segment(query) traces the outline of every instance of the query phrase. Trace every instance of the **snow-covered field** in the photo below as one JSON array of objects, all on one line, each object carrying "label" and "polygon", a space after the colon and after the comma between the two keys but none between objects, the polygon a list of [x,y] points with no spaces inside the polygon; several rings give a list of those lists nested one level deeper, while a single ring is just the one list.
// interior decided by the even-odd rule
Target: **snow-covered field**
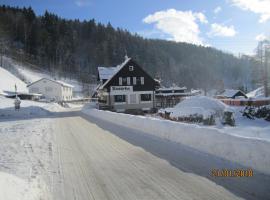
[{"label": "snow-covered field", "polygon": [[[164,139],[183,144],[198,150],[204,152],[235,162],[248,167],[251,167],[260,171],[270,174],[270,139],[269,135],[270,131],[269,125],[264,127],[254,127],[258,133],[262,130],[263,134],[259,134],[260,138],[254,136],[252,137],[244,137],[243,134],[249,128],[230,128],[208,127],[199,125],[177,122],[149,117],[128,115],[126,114],[115,113],[107,111],[102,111],[85,106],[85,107],[82,111],[86,114],[93,117],[98,118],[124,126],[145,132],[146,134],[150,134]],[[236,133],[241,133],[241,135]]]},{"label": "snow-covered field", "polygon": [[[262,119],[255,118],[254,120],[249,119],[246,117],[242,116],[242,112],[245,107],[233,106],[229,106],[218,100],[209,97],[201,96],[195,96],[186,99],[178,104],[173,108],[168,108],[160,110],[161,113],[166,111],[171,113],[170,116],[175,117],[187,117],[191,115],[202,115],[203,117],[207,117],[210,115],[216,115],[216,125],[211,127],[216,129],[220,132],[241,137],[265,140],[270,142],[270,123]],[[222,113],[228,110],[233,113],[235,121],[235,127],[225,126],[221,124],[222,118]],[[204,126],[200,124],[197,125],[204,127]]]}]

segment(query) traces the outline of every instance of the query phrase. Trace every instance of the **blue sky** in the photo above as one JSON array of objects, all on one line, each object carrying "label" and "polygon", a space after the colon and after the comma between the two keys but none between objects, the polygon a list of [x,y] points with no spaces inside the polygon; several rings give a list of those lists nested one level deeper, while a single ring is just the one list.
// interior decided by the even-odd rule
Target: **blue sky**
[{"label": "blue sky", "polygon": [[0,0],[1,4],[16,6],[31,6],[39,16],[46,10],[52,12],[62,17],[72,19],[88,20],[94,18],[99,22],[106,24],[109,22],[115,27],[120,27],[149,38],[159,38],[181,42],[181,41],[208,46],[209,45],[222,50],[236,54],[241,53],[252,54],[259,40],[270,37],[270,0],[138,0],[134,1],[114,0],[19,0]]}]

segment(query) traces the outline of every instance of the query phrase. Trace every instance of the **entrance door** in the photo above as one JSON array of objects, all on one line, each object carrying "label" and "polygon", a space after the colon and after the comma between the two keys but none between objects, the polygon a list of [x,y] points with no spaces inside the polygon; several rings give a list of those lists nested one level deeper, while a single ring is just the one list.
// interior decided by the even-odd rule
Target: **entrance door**
[{"label": "entrance door", "polygon": [[132,104],[136,104],[137,102],[136,94],[130,94],[129,97],[129,103]]}]

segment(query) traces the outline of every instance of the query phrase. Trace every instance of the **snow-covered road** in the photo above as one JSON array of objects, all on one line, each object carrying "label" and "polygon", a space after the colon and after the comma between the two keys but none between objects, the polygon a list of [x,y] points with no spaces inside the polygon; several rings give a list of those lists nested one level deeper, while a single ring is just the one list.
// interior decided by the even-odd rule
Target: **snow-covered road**
[{"label": "snow-covered road", "polygon": [[152,199],[214,199],[236,199],[238,198],[221,187],[206,179],[191,173],[186,173],[174,167],[166,161],[157,157],[146,151],[123,140],[100,127],[80,117],[70,117],[68,118],[61,118],[57,119],[55,133],[58,148],[59,162],[62,182],[54,193],[55,199],[113,199],[117,200],[136,199],[143,199],[147,200]]},{"label": "snow-covered road", "polygon": [[[25,120],[1,121],[0,125],[6,129],[1,132],[1,140],[4,138],[3,134],[15,134],[14,138],[7,136],[5,141],[1,141],[1,145],[13,143],[16,157],[8,156],[9,151],[5,153],[5,163],[0,163],[0,171],[12,174],[29,183],[33,189],[26,192],[36,196],[27,199],[42,199],[89,200],[93,199],[100,200],[113,199],[117,200],[136,199],[142,200],[163,199],[237,199],[241,198],[248,199],[270,199],[269,189],[270,185],[270,177],[256,172],[253,178],[215,178],[210,176],[212,168],[236,168],[240,166],[206,154],[198,152],[185,146],[141,133],[137,130],[127,128],[87,116],[73,109],[73,111],[53,113],[48,115]],[[4,191],[0,189],[0,199]],[[22,172],[16,173],[16,169]],[[13,158],[7,162],[9,157]],[[20,133],[24,137],[19,137]]]}]

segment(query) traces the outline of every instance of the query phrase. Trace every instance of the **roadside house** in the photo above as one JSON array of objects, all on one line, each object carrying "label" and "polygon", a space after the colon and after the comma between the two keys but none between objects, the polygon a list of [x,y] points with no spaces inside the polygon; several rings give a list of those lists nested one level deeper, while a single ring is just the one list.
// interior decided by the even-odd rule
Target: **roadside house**
[{"label": "roadside house", "polygon": [[137,64],[133,59],[126,57],[125,61],[120,65],[116,67],[98,67],[98,80],[100,81],[100,85],[97,88],[96,94],[99,100],[100,108],[109,109],[119,112],[124,112],[132,110],[136,110],[149,111],[154,108],[154,97],[156,82],[148,73],[144,71],[142,67]]},{"label": "roadside house", "polygon": [[72,99],[73,93],[73,86],[69,84],[65,83],[61,81],[58,81],[45,78],[40,79],[28,85],[29,91],[31,93],[35,93],[42,94],[43,97],[48,100],[53,101],[58,101],[56,102],[63,101],[67,101]]},{"label": "roadside house", "polygon": [[245,93],[240,90],[229,89],[225,89],[222,93],[216,96],[216,98],[221,99],[231,99],[244,98],[248,98]]}]

